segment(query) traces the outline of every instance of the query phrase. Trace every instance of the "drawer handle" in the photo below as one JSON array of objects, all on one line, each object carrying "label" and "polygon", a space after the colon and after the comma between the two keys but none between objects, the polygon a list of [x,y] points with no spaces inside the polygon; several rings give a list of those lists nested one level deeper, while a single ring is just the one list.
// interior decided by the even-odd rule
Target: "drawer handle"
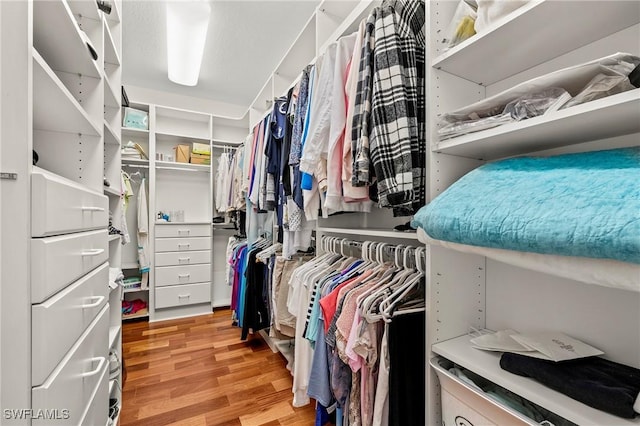
[{"label": "drawer handle", "polygon": [[105,252],[105,249],[90,249],[92,250],[87,250],[82,252],[81,255],[84,256],[96,256],[101,254]]},{"label": "drawer handle", "polygon": [[190,243],[179,243],[178,246],[178,248],[183,247],[188,247],[186,248],[190,247]]},{"label": "drawer handle", "polygon": [[81,374],[82,377],[88,377],[93,376],[99,373],[102,369],[106,361],[106,357],[99,357],[97,358],[92,358],[91,361],[94,362],[99,360],[99,363],[97,368],[96,369],[86,373]]},{"label": "drawer handle", "polygon": [[183,262],[190,263],[190,257],[184,257],[182,258],[178,258],[178,262],[180,263]]},{"label": "drawer handle", "polygon": [[98,306],[102,303],[105,298],[105,296],[95,296],[90,298],[91,299],[96,299],[98,300],[94,302],[89,304],[82,305],[83,310],[84,309],[93,308]]},{"label": "drawer handle", "polygon": [[178,297],[179,299],[188,298],[190,297],[190,294],[185,294],[183,295],[178,295]]},{"label": "drawer handle", "polygon": [[178,230],[178,235],[184,234],[188,235],[190,234],[190,230],[188,229],[186,230]]},{"label": "drawer handle", "polygon": [[105,210],[105,208],[97,207],[88,207],[84,206],[81,209],[84,211],[97,212],[104,212]]},{"label": "drawer handle", "polygon": [[188,273],[186,274],[178,274],[178,278],[189,278],[190,276],[190,274]]}]

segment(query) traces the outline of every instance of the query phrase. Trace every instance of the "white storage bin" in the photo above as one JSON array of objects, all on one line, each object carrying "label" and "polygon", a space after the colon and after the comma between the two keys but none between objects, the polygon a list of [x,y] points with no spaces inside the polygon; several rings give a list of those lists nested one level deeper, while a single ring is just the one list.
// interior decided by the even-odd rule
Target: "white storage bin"
[{"label": "white storage bin", "polygon": [[109,215],[108,197],[102,194],[93,191],[77,183],[42,169],[35,167],[32,175],[31,212],[32,225],[31,230],[33,238],[103,228],[107,228]]},{"label": "white storage bin", "polygon": [[210,250],[211,248],[211,237],[196,237],[194,238],[157,238],[155,241],[155,251],[159,252],[195,251]]},{"label": "white storage bin", "polygon": [[[82,419],[96,389],[100,385],[108,366],[108,331],[109,325],[108,306],[104,306],[102,311],[44,383],[40,386],[32,388],[32,409],[37,410],[57,410],[67,409],[69,414],[68,418],[55,420],[55,425],[78,425]],[[52,420],[44,419],[40,424],[53,424]]]},{"label": "white storage bin", "polygon": [[31,303],[41,303],[49,297],[90,271],[101,265],[108,260],[108,234],[106,229],[102,230],[44,238],[32,239],[30,248],[31,256]]},{"label": "white storage bin", "polygon": [[155,233],[156,238],[177,238],[200,237],[207,237],[211,235],[211,225],[205,224],[156,224]]},{"label": "white storage bin", "polygon": [[174,252],[155,253],[155,264],[157,267],[168,266],[176,266],[196,264],[203,264],[211,262],[211,251],[207,250],[207,251]]},{"label": "white storage bin", "polygon": [[109,275],[108,262],[104,264],[60,292],[40,304],[32,305],[32,385],[36,386],[42,384],[46,378],[60,361],[108,301],[109,289],[107,284]]},{"label": "white storage bin", "polygon": [[182,285],[187,284],[207,282],[211,280],[211,264],[200,264],[202,265],[178,266],[160,267],[156,268],[156,272],[155,283],[156,287],[172,285]]},{"label": "white storage bin", "polygon": [[191,284],[175,286],[160,287],[155,290],[155,306],[159,309],[177,306],[190,305],[210,302],[211,298],[211,287],[210,283],[200,283],[198,284]]},{"label": "white storage bin", "polygon": [[540,425],[535,421],[512,409],[503,405],[492,399],[483,392],[473,388],[448,371],[448,365],[453,364],[445,359],[435,357],[429,362],[436,372],[440,383],[442,406],[442,426],[495,426]]}]

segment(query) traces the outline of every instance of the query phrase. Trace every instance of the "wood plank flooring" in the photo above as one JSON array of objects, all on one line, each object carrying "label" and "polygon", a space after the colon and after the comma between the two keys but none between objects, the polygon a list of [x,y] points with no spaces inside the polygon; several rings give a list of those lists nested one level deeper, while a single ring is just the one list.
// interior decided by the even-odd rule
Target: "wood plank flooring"
[{"label": "wood plank flooring", "polygon": [[170,425],[193,426],[208,425],[231,426],[306,426],[314,424],[315,410],[313,404],[299,409],[292,407],[292,377],[281,354],[272,352],[260,337],[251,335],[247,341],[240,341],[240,328],[231,325],[231,314],[229,310],[221,310],[209,315],[154,323],[142,322],[123,322],[123,356],[127,370],[120,421],[121,426],[153,426]]}]

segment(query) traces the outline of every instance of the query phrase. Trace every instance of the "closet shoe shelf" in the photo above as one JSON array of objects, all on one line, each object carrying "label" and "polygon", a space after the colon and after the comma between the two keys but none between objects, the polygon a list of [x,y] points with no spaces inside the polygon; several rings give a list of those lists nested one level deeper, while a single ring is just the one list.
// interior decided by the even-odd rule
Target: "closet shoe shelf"
[{"label": "closet shoe shelf", "polygon": [[433,352],[472,371],[490,381],[519,395],[524,398],[541,406],[577,424],[618,425],[640,425],[640,417],[634,420],[624,419],[590,407],[567,396],[551,389],[531,379],[513,374],[501,369],[499,364],[500,352],[491,352],[475,349],[469,340],[473,337],[466,335],[432,345]]},{"label": "closet shoe shelf", "polygon": [[34,129],[78,134],[78,132],[89,135],[100,136],[100,131],[83,108],[71,94],[36,49],[33,49],[33,121]]},{"label": "closet shoe shelf", "polygon": [[139,311],[134,314],[122,315],[122,320],[134,319],[139,318],[145,318],[149,316],[147,307],[146,308]]}]

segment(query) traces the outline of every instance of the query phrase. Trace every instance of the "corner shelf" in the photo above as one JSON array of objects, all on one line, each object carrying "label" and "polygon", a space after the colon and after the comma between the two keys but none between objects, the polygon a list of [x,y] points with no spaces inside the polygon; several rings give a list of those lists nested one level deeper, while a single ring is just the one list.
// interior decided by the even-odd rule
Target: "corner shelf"
[{"label": "corner shelf", "polygon": [[33,3],[33,45],[54,70],[82,75],[99,79],[101,74],[97,64],[92,58],[86,45],[80,34],[80,30],[65,0],[51,0],[49,1],[38,1]]},{"label": "corner shelf", "polygon": [[124,315],[123,313],[122,318],[123,321],[131,319],[142,318],[146,318],[149,316],[148,312],[148,308],[146,308],[139,311],[134,314]]},{"label": "corner shelf", "polygon": [[460,337],[434,344],[432,350],[437,354],[472,371],[488,380],[577,424],[620,425],[640,425],[640,417],[635,420],[624,419],[590,407],[567,396],[551,389],[529,378],[522,377],[508,372],[502,369],[499,364],[500,352],[489,352],[473,348],[470,341],[471,337],[465,335]]},{"label": "corner shelf", "polygon": [[116,342],[117,339],[121,332],[121,327],[122,326],[119,325],[115,326],[111,326],[109,329],[109,348],[112,348]]},{"label": "corner shelf", "polygon": [[120,146],[121,144],[120,136],[116,134],[116,133],[106,120],[105,120],[103,124],[105,132],[104,133],[105,137],[104,141],[105,145],[109,145]]},{"label": "corner shelf", "polygon": [[104,58],[104,62],[110,64],[117,66],[121,66],[121,61],[114,41],[112,36],[111,31],[107,23],[105,21],[104,28],[105,38],[104,43],[105,47]]},{"label": "corner shelf", "polygon": [[603,139],[640,132],[640,121],[637,116],[640,109],[640,88],[557,111],[547,116],[545,115],[450,139],[437,143],[431,151],[485,160],[490,160],[547,149],[561,147],[597,139]]},{"label": "corner shelf", "polygon": [[127,294],[130,293],[147,292],[150,290],[148,288],[144,289],[140,288],[135,288],[133,289],[127,289],[123,290],[123,293]]},{"label": "corner shelf", "polygon": [[100,136],[100,130],[93,122],[85,110],[71,94],[35,48],[33,51],[33,119],[34,129],[59,132]]},{"label": "corner shelf", "polygon": [[[475,35],[437,57],[432,61],[431,66],[476,83],[487,86],[590,43],[640,22],[640,9],[636,1],[618,1],[614,8],[609,2],[584,2],[537,0],[523,6],[488,28],[484,33]],[[491,66],[470,66],[470,64],[484,64],[489,57]],[[580,25],[571,25],[571,31],[567,31],[567,22],[580,22]],[[518,47],[513,49],[513,40],[518,40]],[[541,22],[545,23],[542,31]]]},{"label": "corner shelf", "polygon": [[121,197],[121,192],[110,187],[106,187],[106,185],[103,189],[104,194],[108,196],[113,196],[119,198]]},{"label": "corner shelf", "polygon": [[126,135],[131,136],[146,135],[148,138],[149,132],[149,130],[138,129],[134,128],[125,127],[121,127],[121,132],[123,136]]},{"label": "corner shelf", "polygon": [[103,76],[104,80],[104,105],[109,108],[120,109],[120,100],[117,93],[115,89],[108,78],[105,73]]},{"label": "corner shelf", "polygon": [[97,6],[96,2],[92,1],[80,0],[67,0],[69,7],[74,15],[84,18],[100,21],[101,19],[100,11]]},{"label": "corner shelf", "polygon": [[147,168],[149,167],[149,160],[141,159],[136,159],[122,158],[121,161],[123,167],[130,166],[132,167]]}]

